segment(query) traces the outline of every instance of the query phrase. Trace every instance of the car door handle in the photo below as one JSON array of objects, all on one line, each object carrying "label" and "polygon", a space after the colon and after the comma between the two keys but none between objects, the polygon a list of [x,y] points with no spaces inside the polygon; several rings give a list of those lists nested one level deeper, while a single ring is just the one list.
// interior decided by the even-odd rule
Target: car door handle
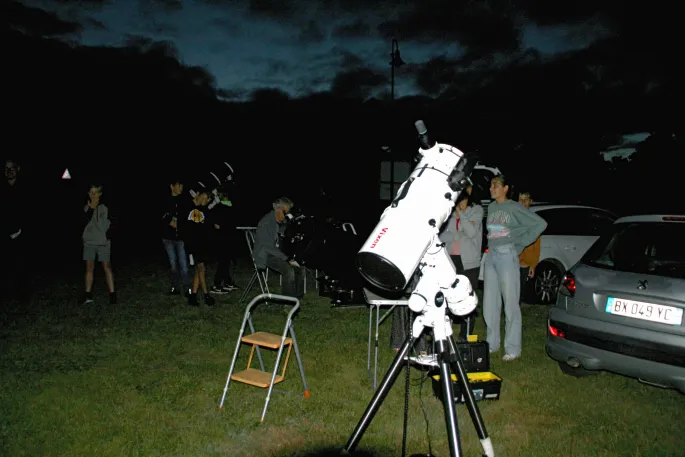
[{"label": "car door handle", "polygon": [[572,251],[576,250],[576,247],[571,245],[567,245],[564,249],[566,250],[570,250]]}]

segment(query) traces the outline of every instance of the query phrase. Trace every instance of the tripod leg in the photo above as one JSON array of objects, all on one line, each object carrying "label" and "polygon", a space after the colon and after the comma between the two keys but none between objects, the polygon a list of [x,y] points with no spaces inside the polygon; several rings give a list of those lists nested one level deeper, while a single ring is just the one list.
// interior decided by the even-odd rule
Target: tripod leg
[{"label": "tripod leg", "polygon": [[413,343],[411,336],[406,339],[381,382],[372,399],[368,405],[363,415],[342,451],[340,455],[348,455],[353,452],[361,439],[391,388],[405,363],[409,362],[405,360]]},{"label": "tripod leg", "polygon": [[450,336],[448,341],[450,346],[450,350],[454,354],[455,358],[454,366],[456,374],[459,380],[467,408],[481,443],[485,456],[490,457],[495,456],[491,440],[489,437],[483,420],[471,389],[461,355],[458,351],[454,339]]},{"label": "tripod leg", "polygon": [[449,353],[446,340],[438,340],[437,342],[440,365],[440,381],[442,385],[443,395],[443,403],[450,453],[450,457],[462,457],[456,413],[456,408],[449,364]]}]

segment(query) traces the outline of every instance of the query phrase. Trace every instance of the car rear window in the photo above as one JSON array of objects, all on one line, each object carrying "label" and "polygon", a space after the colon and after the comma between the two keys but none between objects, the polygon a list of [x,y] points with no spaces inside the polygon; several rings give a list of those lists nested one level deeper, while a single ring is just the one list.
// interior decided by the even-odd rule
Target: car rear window
[{"label": "car rear window", "polygon": [[685,224],[679,223],[640,222],[616,224],[612,232],[601,237],[588,251],[583,259],[584,263],[594,266],[613,270],[680,278],[685,278]]}]

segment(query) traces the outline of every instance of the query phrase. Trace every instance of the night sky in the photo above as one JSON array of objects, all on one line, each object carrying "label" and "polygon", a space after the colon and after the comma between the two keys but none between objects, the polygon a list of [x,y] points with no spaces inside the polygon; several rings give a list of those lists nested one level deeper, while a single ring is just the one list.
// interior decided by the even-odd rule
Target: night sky
[{"label": "night sky", "polygon": [[417,1],[351,0],[290,1],[268,0],[162,0],[70,1],[26,0],[25,4],[58,13],[61,18],[78,23],[82,26],[81,32],[68,38],[82,44],[119,46],[142,37],[173,43],[184,63],[205,67],[216,77],[217,85],[228,99],[243,100],[256,88],[277,88],[294,98],[347,85],[362,85],[370,96],[385,98],[389,92],[391,39],[396,36],[405,65],[396,72],[396,96],[424,94],[432,90],[441,71],[468,61],[472,65],[497,65],[535,50],[542,58],[584,48],[601,38],[618,33],[619,26],[612,15],[613,2],[567,2],[556,11],[535,0],[518,2],[497,0],[461,2],[442,0]]}]

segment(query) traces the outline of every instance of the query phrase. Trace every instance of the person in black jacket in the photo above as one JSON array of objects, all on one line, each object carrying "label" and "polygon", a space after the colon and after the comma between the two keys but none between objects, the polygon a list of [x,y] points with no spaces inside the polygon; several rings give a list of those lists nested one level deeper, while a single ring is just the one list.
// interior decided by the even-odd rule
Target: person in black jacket
[{"label": "person in black jacket", "polygon": [[183,185],[180,179],[175,179],[170,184],[171,194],[166,202],[165,212],[162,217],[162,239],[169,261],[171,272],[171,279],[170,294],[177,295],[182,291],[185,296],[190,292],[191,283],[190,285],[188,259],[184,242],[179,233],[179,210],[184,200],[190,201],[189,197],[183,194]]},{"label": "person in black jacket", "polygon": [[28,261],[30,244],[27,239],[27,233],[30,224],[28,220],[30,216],[31,197],[26,193],[32,189],[26,186],[22,185],[22,181],[19,177],[20,167],[18,162],[13,159],[9,159],[4,162],[4,181],[0,186],[0,210],[2,214],[0,218],[0,234],[2,238],[0,242],[0,258],[2,258],[2,281],[7,280],[8,291],[16,292],[21,302],[27,305],[30,301],[30,292],[31,284]]},{"label": "person in black jacket", "polygon": [[195,266],[192,288],[188,296],[188,304],[192,306],[198,306],[197,293],[201,290],[206,306],[212,306],[215,302],[214,298],[210,296],[206,281],[206,270],[205,265],[210,255],[210,239],[212,227],[210,212],[207,206],[209,202],[209,192],[201,188],[181,211],[179,220],[181,235],[189,256],[190,264]]},{"label": "person in black jacket", "polygon": [[239,288],[235,284],[231,275],[231,264],[234,259],[235,249],[235,240],[236,228],[233,213],[232,204],[225,192],[219,190],[217,194],[217,198],[214,205],[210,204],[215,232],[215,242],[217,258],[217,268],[215,273],[214,282],[211,292],[219,294],[231,292]]}]

